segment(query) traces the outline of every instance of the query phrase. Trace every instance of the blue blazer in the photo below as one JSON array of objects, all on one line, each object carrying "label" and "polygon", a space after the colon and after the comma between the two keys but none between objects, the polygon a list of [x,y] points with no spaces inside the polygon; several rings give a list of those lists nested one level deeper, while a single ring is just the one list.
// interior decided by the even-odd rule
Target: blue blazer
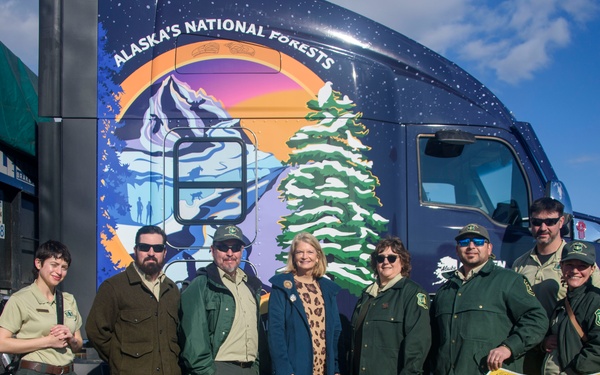
[{"label": "blue blazer", "polygon": [[[270,280],[272,286],[268,308],[268,336],[269,348],[272,364],[272,373],[276,375],[313,375],[313,350],[309,325],[302,302],[295,285],[292,273],[286,273],[273,276]],[[317,279],[323,295],[325,311],[326,343],[326,375],[332,375],[339,373],[338,356],[338,343],[341,331],[341,325],[336,297],[340,287],[328,279],[322,277]]]}]

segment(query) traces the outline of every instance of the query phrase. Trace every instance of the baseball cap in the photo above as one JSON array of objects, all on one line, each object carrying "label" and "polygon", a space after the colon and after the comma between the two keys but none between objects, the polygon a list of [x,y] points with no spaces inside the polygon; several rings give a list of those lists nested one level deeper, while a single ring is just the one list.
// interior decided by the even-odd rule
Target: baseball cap
[{"label": "baseball cap", "polygon": [[487,229],[482,226],[478,224],[469,224],[465,226],[459,231],[459,233],[455,238],[455,240],[458,240],[468,236],[469,235],[477,235],[485,238],[489,243],[490,239]]},{"label": "baseball cap", "polygon": [[572,260],[579,260],[588,264],[595,264],[596,260],[595,244],[585,241],[573,241],[565,245],[562,252],[561,261]]},{"label": "baseball cap", "polygon": [[213,238],[213,242],[221,242],[229,240],[237,240],[244,243],[244,237],[242,232],[240,228],[234,225],[225,225],[219,227],[216,231]]}]

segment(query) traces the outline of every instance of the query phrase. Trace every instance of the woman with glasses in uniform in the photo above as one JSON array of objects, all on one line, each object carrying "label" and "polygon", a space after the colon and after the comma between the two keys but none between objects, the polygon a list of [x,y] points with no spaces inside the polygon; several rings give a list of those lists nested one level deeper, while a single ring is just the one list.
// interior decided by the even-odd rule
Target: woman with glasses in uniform
[{"label": "woman with glasses in uniform", "polygon": [[380,240],[371,256],[371,266],[375,274],[375,282],[364,290],[355,308],[352,318],[352,348],[350,363],[353,375],[422,374],[425,361],[431,345],[431,333],[429,313],[429,296],[423,288],[408,278],[411,270],[410,255],[399,238],[393,237]]},{"label": "woman with glasses in uniform", "polygon": [[284,272],[271,278],[272,288],[269,300],[268,339],[274,375],[330,375],[339,374],[338,353],[338,342],[341,331],[341,325],[336,297],[340,287],[324,276],[326,271],[327,261],[318,240],[311,234],[303,232],[294,237],[288,257],[287,266]]}]

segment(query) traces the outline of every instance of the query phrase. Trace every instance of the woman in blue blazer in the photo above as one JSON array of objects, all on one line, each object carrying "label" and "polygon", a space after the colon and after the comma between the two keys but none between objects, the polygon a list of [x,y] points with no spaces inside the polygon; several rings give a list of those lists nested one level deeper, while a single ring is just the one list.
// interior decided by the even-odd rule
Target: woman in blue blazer
[{"label": "woman in blue blazer", "polygon": [[336,297],[340,287],[324,276],[328,264],[318,240],[311,234],[303,232],[293,238],[285,272],[271,278],[272,288],[269,301],[268,338],[273,371],[274,375],[333,375],[339,373],[338,358],[338,342],[341,331],[341,326]]}]

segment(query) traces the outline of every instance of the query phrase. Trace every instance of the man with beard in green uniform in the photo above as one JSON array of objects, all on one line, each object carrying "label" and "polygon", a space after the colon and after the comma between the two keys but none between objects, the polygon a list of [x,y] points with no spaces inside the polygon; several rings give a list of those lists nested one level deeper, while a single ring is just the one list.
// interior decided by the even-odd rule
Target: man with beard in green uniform
[{"label": "man with beard in green uniform", "polygon": [[462,228],[456,238],[457,243],[456,250],[462,265],[458,270],[448,272],[443,275],[449,280],[437,291],[432,308],[432,330],[434,339],[433,352],[433,371],[435,375],[464,374],[482,374],[502,368],[521,373],[523,369],[522,357],[525,352],[541,342],[548,328],[548,318],[526,279],[513,271],[496,266],[491,258],[493,249],[487,229],[477,224],[470,224]]}]

